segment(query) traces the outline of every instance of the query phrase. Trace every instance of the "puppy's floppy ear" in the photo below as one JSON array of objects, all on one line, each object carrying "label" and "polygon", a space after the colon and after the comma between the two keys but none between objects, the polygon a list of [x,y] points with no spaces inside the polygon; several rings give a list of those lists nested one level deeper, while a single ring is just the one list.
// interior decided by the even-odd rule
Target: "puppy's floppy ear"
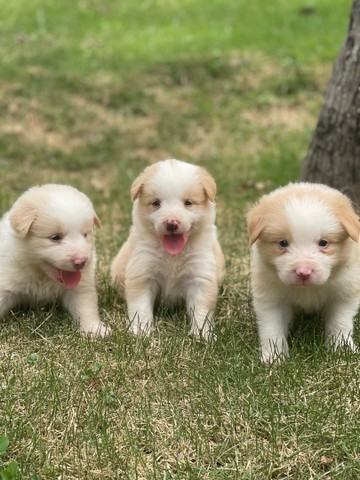
[{"label": "puppy's floppy ear", "polygon": [[252,245],[258,238],[262,232],[265,226],[265,217],[258,204],[250,210],[247,216],[247,225],[249,237],[250,245]]},{"label": "puppy's floppy ear", "polygon": [[332,207],[336,217],[346,232],[353,241],[358,242],[360,234],[360,221],[359,217],[355,212],[353,208],[352,204],[349,198],[345,195],[341,193],[341,196],[336,198],[336,203],[334,200]]},{"label": "puppy's floppy ear", "polygon": [[210,174],[203,168],[199,166],[198,172],[198,176],[199,174],[200,181],[204,189],[206,197],[212,202],[216,201],[215,200],[216,192],[216,184],[214,180]]},{"label": "puppy's floppy ear", "polygon": [[36,218],[36,210],[35,206],[28,203],[18,202],[11,210],[9,218],[11,226],[16,233],[20,238],[25,238],[28,234],[32,225]]},{"label": "puppy's floppy ear", "polygon": [[134,181],[132,184],[131,189],[131,195],[132,201],[135,201],[138,197],[141,194],[145,179],[145,175],[143,171]]},{"label": "puppy's floppy ear", "polygon": [[351,239],[357,242],[359,241],[360,229],[360,221],[359,217],[355,214],[355,212],[348,210],[345,215],[345,211],[344,213],[343,211],[340,217],[340,221],[346,232],[347,232]]},{"label": "puppy's floppy ear", "polygon": [[94,214],[93,219],[95,227],[100,228],[101,228],[101,222],[95,211],[94,210]]}]

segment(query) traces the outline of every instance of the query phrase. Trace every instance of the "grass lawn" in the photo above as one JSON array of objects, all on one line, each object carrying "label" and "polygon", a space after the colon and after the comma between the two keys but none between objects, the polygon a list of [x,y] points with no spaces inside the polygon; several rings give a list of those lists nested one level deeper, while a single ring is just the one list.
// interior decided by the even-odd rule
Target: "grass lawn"
[{"label": "grass lawn", "polygon": [[[49,182],[69,183],[91,196],[104,227],[97,234],[98,267],[97,280],[102,318],[113,328],[114,334],[107,340],[81,338],[68,315],[56,306],[14,311],[0,321],[0,479],[63,480],[135,480],[330,479],[353,480],[360,478],[360,411],[359,354],[325,354],[319,317],[300,317],[291,338],[291,358],[279,366],[265,367],[259,361],[258,341],[249,291],[249,254],[244,217],[248,208],[261,194],[297,178],[318,116],[332,65],[346,33],[351,0],[251,0],[121,0],[64,0],[57,2],[49,0],[2,0],[0,23],[0,212],[5,212],[20,193],[31,185]],[[130,185],[139,172],[152,161],[174,157],[200,164],[211,172],[218,183],[218,232],[225,253],[227,272],[217,306],[217,342],[208,346],[189,337],[184,307],[172,309],[159,305],[156,332],[148,339],[133,338],[126,331],[126,309],[109,284],[109,263],[127,235],[131,219]],[[360,332],[357,326],[354,337],[360,345]]]}]

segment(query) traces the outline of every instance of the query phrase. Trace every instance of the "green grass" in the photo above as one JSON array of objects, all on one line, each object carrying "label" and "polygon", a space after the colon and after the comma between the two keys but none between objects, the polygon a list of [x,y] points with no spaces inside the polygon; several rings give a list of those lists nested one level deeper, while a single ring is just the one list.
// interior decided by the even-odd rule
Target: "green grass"
[{"label": "green grass", "polygon": [[[0,435],[10,442],[0,443],[0,478],[15,478],[14,461],[21,480],[160,479],[196,480],[323,479],[355,480],[360,477],[359,355],[324,353],[320,318],[300,317],[291,339],[291,358],[279,366],[265,367],[259,361],[258,342],[249,289],[249,255],[244,217],[249,205],[264,192],[297,178],[316,122],[331,69],[346,32],[351,0],[285,1],[156,0],[92,1],[15,0],[1,3],[0,41],[0,210],[4,213],[23,190],[36,183],[67,182],[81,189],[91,197],[104,226],[97,234],[98,267],[97,280],[102,318],[113,327],[114,335],[105,341],[81,338],[68,315],[56,306],[13,311],[0,321]],[[218,181],[218,231],[226,257],[227,273],[219,298],[217,314],[217,342],[209,346],[190,338],[184,308],[158,307],[156,332],[148,339],[136,339],[126,333],[126,309],[109,284],[109,263],[128,233],[131,220],[130,184],[147,164],[171,156],[204,165]],[[308,15],[300,12],[307,6],[315,8]],[[360,343],[358,326],[354,337]]]}]

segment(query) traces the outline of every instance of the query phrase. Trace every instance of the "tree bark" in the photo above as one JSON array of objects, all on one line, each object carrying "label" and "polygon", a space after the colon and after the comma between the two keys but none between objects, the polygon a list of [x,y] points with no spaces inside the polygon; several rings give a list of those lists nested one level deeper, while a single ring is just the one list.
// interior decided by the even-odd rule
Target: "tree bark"
[{"label": "tree bark", "polygon": [[334,66],[332,76],[328,86],[323,107],[306,157],[303,163],[301,175],[301,180],[305,181],[323,183],[338,189],[347,194],[358,207],[360,207],[360,0],[354,0],[353,2],[347,36]]}]

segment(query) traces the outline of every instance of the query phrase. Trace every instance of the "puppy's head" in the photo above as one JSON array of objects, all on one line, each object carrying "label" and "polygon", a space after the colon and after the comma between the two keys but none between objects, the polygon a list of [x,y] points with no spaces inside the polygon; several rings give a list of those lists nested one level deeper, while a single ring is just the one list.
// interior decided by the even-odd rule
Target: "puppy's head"
[{"label": "puppy's head", "polygon": [[256,244],[256,250],[267,267],[273,270],[281,281],[287,285],[323,285],[330,277],[335,275],[337,270],[346,263],[353,250],[354,242],[359,242],[360,226],[359,219],[352,208],[350,200],[338,191],[324,185],[305,183],[298,183],[289,185],[264,196],[250,211],[247,218],[248,230],[251,245]]},{"label": "puppy's head", "polygon": [[146,231],[159,238],[166,252],[174,255],[181,252],[190,236],[202,230],[205,225],[213,224],[215,220],[215,205],[216,185],[213,179],[205,169],[182,161],[172,159],[158,162],[146,168],[134,182],[131,188],[131,195],[134,202],[133,217],[134,224],[146,229]]},{"label": "puppy's head", "polygon": [[9,213],[10,224],[17,237],[20,248],[19,255],[39,268],[52,278],[70,288],[77,286],[81,278],[81,271],[90,264],[94,252],[93,231],[94,226],[100,227],[100,222],[88,197],[71,186],[48,184],[42,186],[30,188],[15,203]]}]

